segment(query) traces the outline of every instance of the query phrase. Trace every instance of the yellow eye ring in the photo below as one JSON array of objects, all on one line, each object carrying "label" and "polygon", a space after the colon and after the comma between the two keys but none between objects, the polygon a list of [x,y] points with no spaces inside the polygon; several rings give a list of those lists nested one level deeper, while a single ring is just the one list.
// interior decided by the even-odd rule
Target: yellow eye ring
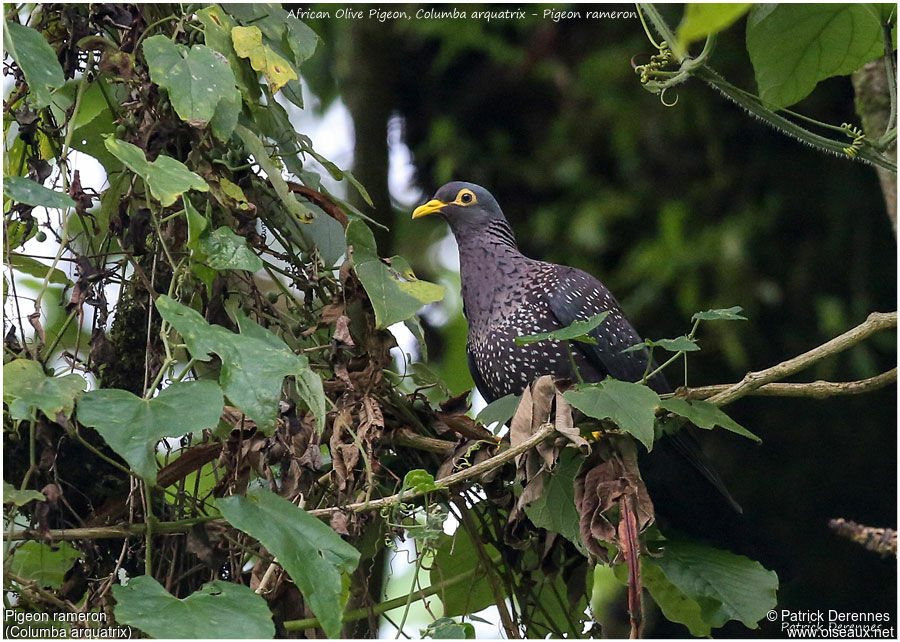
[{"label": "yellow eye ring", "polygon": [[475,195],[470,189],[464,188],[458,193],[456,198],[454,204],[465,206],[471,205],[477,202],[477,199]]}]

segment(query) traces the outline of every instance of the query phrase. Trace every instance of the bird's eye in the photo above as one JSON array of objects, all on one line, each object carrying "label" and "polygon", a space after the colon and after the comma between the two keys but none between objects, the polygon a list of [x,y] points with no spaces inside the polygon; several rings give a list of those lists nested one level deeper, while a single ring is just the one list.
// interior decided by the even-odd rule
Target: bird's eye
[{"label": "bird's eye", "polygon": [[459,195],[459,201],[463,204],[469,204],[473,202],[474,196],[471,191],[466,190],[462,190]]}]

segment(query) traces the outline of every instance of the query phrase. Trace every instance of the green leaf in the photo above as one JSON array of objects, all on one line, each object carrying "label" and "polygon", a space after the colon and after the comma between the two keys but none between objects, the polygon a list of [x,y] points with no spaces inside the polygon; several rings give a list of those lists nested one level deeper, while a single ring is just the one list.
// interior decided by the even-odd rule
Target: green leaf
[{"label": "green leaf", "polygon": [[211,268],[217,270],[231,269],[244,270],[252,272],[262,269],[264,263],[248,246],[245,238],[237,235],[228,227],[222,226],[200,239],[196,247],[206,255],[205,263]]},{"label": "green leaf", "polygon": [[65,78],[56,53],[41,33],[29,27],[23,26],[17,22],[4,20],[4,47],[23,72],[36,108],[43,108],[50,105],[52,92],[64,84]]},{"label": "green leaf", "polygon": [[47,188],[32,180],[16,176],[4,176],[3,183],[3,191],[5,195],[14,201],[28,205],[61,209],[74,208],[76,204],[71,197],[64,193]]},{"label": "green leaf", "polygon": [[196,15],[203,25],[205,44],[225,56],[234,75],[236,83],[240,90],[244,94],[251,100],[256,101],[260,95],[260,90],[257,75],[245,60],[239,58],[234,50],[231,37],[231,30],[236,24],[231,17],[226,14],[220,6],[215,4],[196,11]]},{"label": "green leaf", "polygon": [[[179,117],[194,126],[203,127],[213,118],[218,104],[224,99],[239,107],[240,97],[235,85],[235,77],[225,57],[206,45],[194,45],[189,49],[160,34],[146,39],[143,44],[143,52],[148,65],[151,80],[168,92],[171,103]],[[232,128],[238,117],[234,113]]]},{"label": "green leaf", "polygon": [[448,617],[442,617],[433,621],[424,629],[420,629],[420,633],[423,638],[442,639],[476,639],[474,626],[469,622],[458,623]]},{"label": "green leaf", "polygon": [[[89,84],[88,88],[84,91],[78,111],[70,124],[71,128],[76,131],[81,128],[89,124],[102,113],[110,111],[99,82],[96,81]],[[75,84],[75,90],[77,93],[77,83],[81,83],[80,79],[76,80],[72,79]]]},{"label": "green leaf", "polygon": [[[119,159],[110,152],[105,145],[104,137],[116,129],[117,125],[114,121],[114,117],[108,107],[88,122],[74,131],[71,140],[71,147],[96,159],[102,164],[108,175],[122,174],[123,166]],[[111,100],[115,104],[119,93],[124,95],[123,84],[115,83],[107,83],[107,89],[111,96]]]},{"label": "green leaf", "polygon": [[700,350],[699,346],[692,340],[685,336],[681,336],[671,339],[667,339],[651,340],[646,342],[648,346],[652,346],[659,347],[670,352],[677,352],[682,351],[687,352]]},{"label": "green leaf", "polygon": [[19,490],[4,480],[3,483],[3,504],[11,503],[17,506],[22,506],[32,501],[46,501],[46,497],[40,492],[33,490]]},{"label": "green leaf", "polygon": [[741,426],[718,407],[708,402],[699,400],[690,401],[674,397],[659,401],[659,406],[673,413],[686,418],[700,428],[710,430],[718,426],[757,442],[761,443],[761,439],[750,431]]},{"label": "green leaf", "polygon": [[82,557],[82,553],[74,548],[67,542],[56,542],[57,550],[53,550],[45,543],[34,541],[29,541],[14,550],[10,564],[10,569],[12,573],[26,579],[35,581],[41,587],[57,588],[61,587],[65,575],[77,560]]},{"label": "green leaf", "polygon": [[50,273],[49,283],[65,285],[72,285],[71,281],[66,274],[57,268],[53,268],[30,257],[10,252],[7,264],[14,270],[33,276],[41,280],[45,279],[48,272]]},{"label": "green leaf", "polygon": [[[18,221],[11,220],[6,223],[6,238],[4,239],[6,248],[18,248],[37,234],[39,227],[32,222],[28,224]],[[343,229],[342,231],[342,245],[343,243]]]},{"label": "green leaf", "polygon": [[238,121],[242,106],[241,94],[239,90],[233,89],[234,90],[225,92],[216,107],[213,117],[210,121],[209,125],[213,135],[221,141],[226,143],[229,141]]},{"label": "green leaf", "polygon": [[313,53],[318,39],[314,32],[277,3],[230,3],[225,6],[229,13],[245,26],[251,25],[257,27],[261,31],[265,44],[284,58],[293,58],[297,67]]},{"label": "green leaf", "polygon": [[404,324],[410,331],[416,340],[420,350],[421,358],[424,362],[428,360],[427,344],[425,338],[424,330],[422,326],[420,318],[416,315],[404,320]]},{"label": "green leaf", "polygon": [[152,195],[164,206],[171,206],[181,194],[191,189],[204,192],[210,188],[201,177],[188,169],[185,165],[168,156],[160,155],[151,164],[147,161],[143,150],[136,146],[108,135],[104,142],[107,150],[134,172],[146,180]]},{"label": "green leaf", "polygon": [[689,44],[725,29],[735,22],[749,10],[753,3],[687,3],[685,7],[685,13],[677,31],[677,37],[681,47],[684,51]]},{"label": "green leaf", "polygon": [[339,181],[346,178],[368,205],[374,207],[374,204],[366,188],[353,176],[351,172],[340,169],[336,164],[323,156],[316,151],[307,140],[303,146],[303,151],[309,154],[323,166],[334,180]]},{"label": "green leaf", "polygon": [[[446,580],[472,570],[480,566],[480,561],[474,545],[465,529],[459,527],[453,536],[442,534],[438,541],[437,551],[429,572],[431,585],[437,585]],[[444,615],[449,618],[476,612],[494,604],[494,597],[488,578],[484,572],[473,576],[471,580],[446,587],[436,594],[444,606]],[[493,545],[485,544],[485,551],[490,559],[497,559],[501,556]]]},{"label": "green leaf", "polygon": [[306,368],[295,375],[298,393],[316,419],[316,429],[318,434],[322,434],[325,428],[326,414],[326,398],[321,377],[309,368]]},{"label": "green leaf", "polygon": [[445,488],[442,484],[435,482],[434,476],[423,469],[415,469],[409,471],[405,476],[403,482],[403,488],[411,490],[415,492],[423,493],[432,492]]},{"label": "green leaf", "polygon": [[587,552],[581,539],[579,527],[579,516],[574,497],[574,481],[586,456],[575,448],[565,448],[560,453],[556,466],[546,480],[540,497],[526,505],[524,510],[534,525],[560,534],[570,541],[587,557]]},{"label": "green leaf", "polygon": [[285,35],[285,39],[293,54],[295,68],[299,68],[299,66],[313,55],[318,44],[319,38],[315,31],[294,16],[288,15],[285,24],[287,29]]},{"label": "green leaf", "polygon": [[234,496],[218,499],[217,504],[226,520],[234,526],[258,540],[278,561],[298,587],[328,637],[340,637],[342,615],[347,596],[342,596],[342,574],[351,574],[359,563],[360,553],[325,524],[285,499],[263,488],[249,489],[246,497]]},{"label": "green leaf", "polygon": [[327,214],[314,204],[307,203],[306,207],[315,215],[312,220],[301,226],[294,226],[301,237],[305,246],[311,249],[316,248],[325,267],[332,267],[338,264],[347,251],[344,229],[339,222]]},{"label": "green leaf", "polygon": [[572,405],[591,417],[611,420],[622,430],[631,434],[644,444],[648,451],[652,449],[654,438],[654,424],[655,408],[661,403],[658,395],[652,390],[644,385],[607,378],[602,382],[595,384],[584,384],[564,393],[565,399]]},{"label": "green leaf", "polygon": [[297,80],[298,76],[290,63],[262,42],[262,33],[258,27],[254,26],[246,27],[237,26],[232,29],[232,40],[234,49],[239,57],[249,59],[253,70],[262,71],[270,87],[273,94],[278,92],[281,88],[291,80]]},{"label": "green leaf", "polygon": [[646,340],[643,342],[629,347],[621,351],[624,353],[638,351],[642,350],[646,347],[659,347],[670,352],[682,352],[699,351],[700,347],[694,341],[683,335],[672,339]]},{"label": "green leaf", "polygon": [[218,383],[229,399],[255,422],[266,433],[271,435],[278,412],[284,376],[301,374],[309,366],[306,357],[293,354],[285,343],[278,337],[242,315],[237,316],[241,334],[233,333],[221,326],[208,324],[199,313],[162,294],[155,302],[159,314],[181,334],[194,358],[205,360],[214,352],[223,360]]},{"label": "green leaf", "polygon": [[[451,395],[448,387],[441,377],[424,362],[418,361],[409,365],[408,373],[416,386],[429,387],[442,395],[442,399],[448,399]],[[418,319],[415,315],[412,319]]]},{"label": "green leaf", "polygon": [[72,413],[76,396],[83,391],[86,385],[85,379],[76,373],[59,377],[46,376],[40,364],[34,360],[18,359],[9,362],[3,366],[3,401],[8,404],[11,418],[20,420],[35,419],[35,410],[39,410],[53,421],[59,412],[67,417]]},{"label": "green leaf", "polygon": [[111,589],[116,602],[114,613],[118,623],[136,627],[151,637],[177,639],[195,639],[223,637],[232,638],[274,638],[275,630],[271,614],[265,599],[246,586],[218,580],[211,581],[184,599],[178,599],[166,591],[164,587],[151,577],[139,576],[129,580],[127,586],[115,585]]},{"label": "green leaf", "polygon": [[850,74],[867,62],[885,54],[879,13],[864,4],[844,3],[826,3],[783,4],[760,5],[751,13],[747,23],[746,42],[762,100],[776,108],[788,107],[806,97],[820,81],[833,76]]},{"label": "green leaf", "polygon": [[725,309],[713,309],[695,313],[690,320],[693,322],[699,320],[709,321],[714,320],[724,320],[728,321],[735,320],[747,320],[747,318],[738,313],[742,312],[741,306],[735,306]]},{"label": "green leaf", "polygon": [[644,558],[646,564],[658,566],[669,582],[687,597],[698,603],[703,621],[713,628],[720,627],[729,620],[738,620],[751,629],[757,628],[757,622],[777,605],[778,576],[753,560],[730,552],[683,540],[666,540],[662,557]]},{"label": "green leaf", "polygon": [[668,621],[684,624],[694,637],[709,637],[711,627],[702,617],[700,606],[697,602],[687,596],[668,580],[658,565],[641,558],[641,576],[642,582]]},{"label": "green leaf", "polygon": [[352,263],[374,309],[377,328],[382,329],[411,317],[424,305],[442,299],[444,292],[443,287],[429,282],[418,280],[404,260],[394,257],[391,268],[378,257],[373,233],[366,224],[358,220],[351,220],[346,229],[346,243],[353,247]]},{"label": "green leaf", "polygon": [[302,222],[308,222],[314,217],[309,209],[300,203],[290,191],[278,168],[272,163],[262,142],[257,135],[242,125],[236,125],[235,130],[247,149],[253,156],[255,161],[265,172],[276,193],[289,212]]},{"label": "green leaf", "polygon": [[198,212],[189,199],[183,199],[188,227],[188,238],[186,242],[187,247],[194,251],[199,251],[200,247],[199,244],[201,239],[209,226],[209,220]]},{"label": "green leaf", "polygon": [[603,323],[609,313],[607,310],[594,315],[585,320],[572,322],[572,324],[564,328],[552,331],[516,337],[514,342],[518,345],[525,345],[546,340],[560,341],[565,340],[574,340],[586,343],[597,344],[596,340],[591,337],[587,334]]},{"label": "green leaf", "polygon": [[495,432],[510,420],[514,414],[521,398],[521,395],[510,394],[495,400],[482,409],[476,417],[476,421],[481,423],[486,427],[496,423],[498,425]]},{"label": "green leaf", "polygon": [[103,389],[87,392],[79,402],[77,416],[79,422],[96,429],[111,448],[125,460],[137,474],[147,481],[155,484],[157,468],[155,450],[157,442],[164,437],[174,437],[216,426],[223,409],[222,391],[216,383],[211,381],[193,381],[189,382],[174,382],[152,399],[143,399],[125,390],[117,389]]},{"label": "green leaf", "polygon": [[209,204],[207,204],[207,216],[201,215],[192,204],[189,198],[183,198],[188,228],[188,237],[185,245],[191,250],[191,271],[207,285],[207,291],[211,291],[216,271],[206,264],[207,257],[200,247],[200,240],[209,236]]},{"label": "green leaf", "polygon": [[370,195],[364,185],[358,181],[352,173],[344,170],[343,175],[357,191],[359,194],[370,207],[374,207],[374,203]]}]

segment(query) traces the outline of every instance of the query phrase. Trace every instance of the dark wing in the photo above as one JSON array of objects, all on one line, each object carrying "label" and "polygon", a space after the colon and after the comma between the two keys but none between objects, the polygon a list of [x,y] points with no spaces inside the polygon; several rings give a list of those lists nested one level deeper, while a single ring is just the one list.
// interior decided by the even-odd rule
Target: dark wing
[{"label": "dark wing", "polygon": [[[574,342],[578,351],[599,371],[623,381],[640,381],[646,371],[649,354],[647,349],[625,353],[621,351],[644,341],[625,317],[614,297],[599,280],[578,269],[558,266],[559,279],[557,292],[550,297],[550,308],[563,328],[578,320],[585,320],[598,313],[605,311],[610,312],[604,322],[589,334],[597,343]],[[693,434],[686,429],[660,440],[658,447],[663,450],[671,450],[690,463],[696,472],[715,487],[733,509],[742,513],[740,506],[731,496],[718,473],[709,464]],[[671,388],[661,373],[648,381],[651,388],[658,393],[671,392]],[[656,368],[656,363],[651,363],[651,371]]]},{"label": "dark wing", "polygon": [[[616,300],[609,291],[599,280],[578,269],[558,266],[558,289],[550,298],[550,308],[562,328],[580,320],[585,320],[598,313],[608,311],[610,315],[589,335],[598,342],[594,344],[574,342],[576,349],[600,372],[604,372],[616,379],[635,382],[640,380],[645,373],[649,354],[646,349],[630,352],[624,350],[643,341],[622,312]],[[650,380],[650,387],[659,393],[672,391],[661,374]]]},{"label": "dark wing", "polygon": [[466,353],[467,357],[467,362],[470,373],[477,389],[486,402],[490,403],[497,398],[492,392],[484,380],[477,368],[474,355],[467,349]]}]

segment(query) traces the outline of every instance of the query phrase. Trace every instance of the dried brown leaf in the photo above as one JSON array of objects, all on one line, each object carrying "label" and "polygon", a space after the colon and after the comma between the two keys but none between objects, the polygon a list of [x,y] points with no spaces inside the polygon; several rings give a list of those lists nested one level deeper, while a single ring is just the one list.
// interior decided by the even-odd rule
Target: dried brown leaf
[{"label": "dried brown leaf", "polygon": [[571,406],[565,399],[561,391],[557,390],[555,396],[555,427],[557,432],[563,435],[576,446],[583,449],[589,449],[590,445],[581,435],[579,429],[574,425],[573,410]]},{"label": "dried brown leaf", "polygon": [[354,347],[355,345],[349,329],[349,324],[350,318],[346,315],[341,315],[335,322],[335,330],[333,336],[334,341],[341,345],[349,347]]},{"label": "dried brown leaf", "polygon": [[[350,410],[345,408],[340,411],[335,417],[330,440],[330,447],[334,474],[340,491],[345,491],[353,479],[353,471],[360,458],[359,449],[347,432],[350,422]],[[345,443],[344,438],[349,439],[349,443]]]},{"label": "dried brown leaf", "polygon": [[344,535],[349,535],[348,526],[348,518],[346,514],[340,511],[336,511],[332,513],[330,520],[330,525],[333,530],[339,534]]},{"label": "dried brown leaf", "polygon": [[626,493],[619,498],[620,518],[618,529],[618,539],[621,553],[628,566],[628,606],[631,628],[631,638],[635,639],[641,636],[642,615],[641,602],[640,549],[638,534],[637,521],[634,510],[635,494]]},{"label": "dried brown leaf", "polygon": [[580,516],[579,529],[584,544],[592,553],[604,561],[608,561],[606,549],[599,545],[600,541],[615,544],[623,553],[627,551],[628,543],[622,544],[620,534],[607,513],[623,501],[627,501],[636,531],[640,532],[654,520],[653,506],[637,467],[636,451],[632,440],[622,437],[598,442],[597,448],[605,460],[589,469],[575,480],[575,502]]}]

